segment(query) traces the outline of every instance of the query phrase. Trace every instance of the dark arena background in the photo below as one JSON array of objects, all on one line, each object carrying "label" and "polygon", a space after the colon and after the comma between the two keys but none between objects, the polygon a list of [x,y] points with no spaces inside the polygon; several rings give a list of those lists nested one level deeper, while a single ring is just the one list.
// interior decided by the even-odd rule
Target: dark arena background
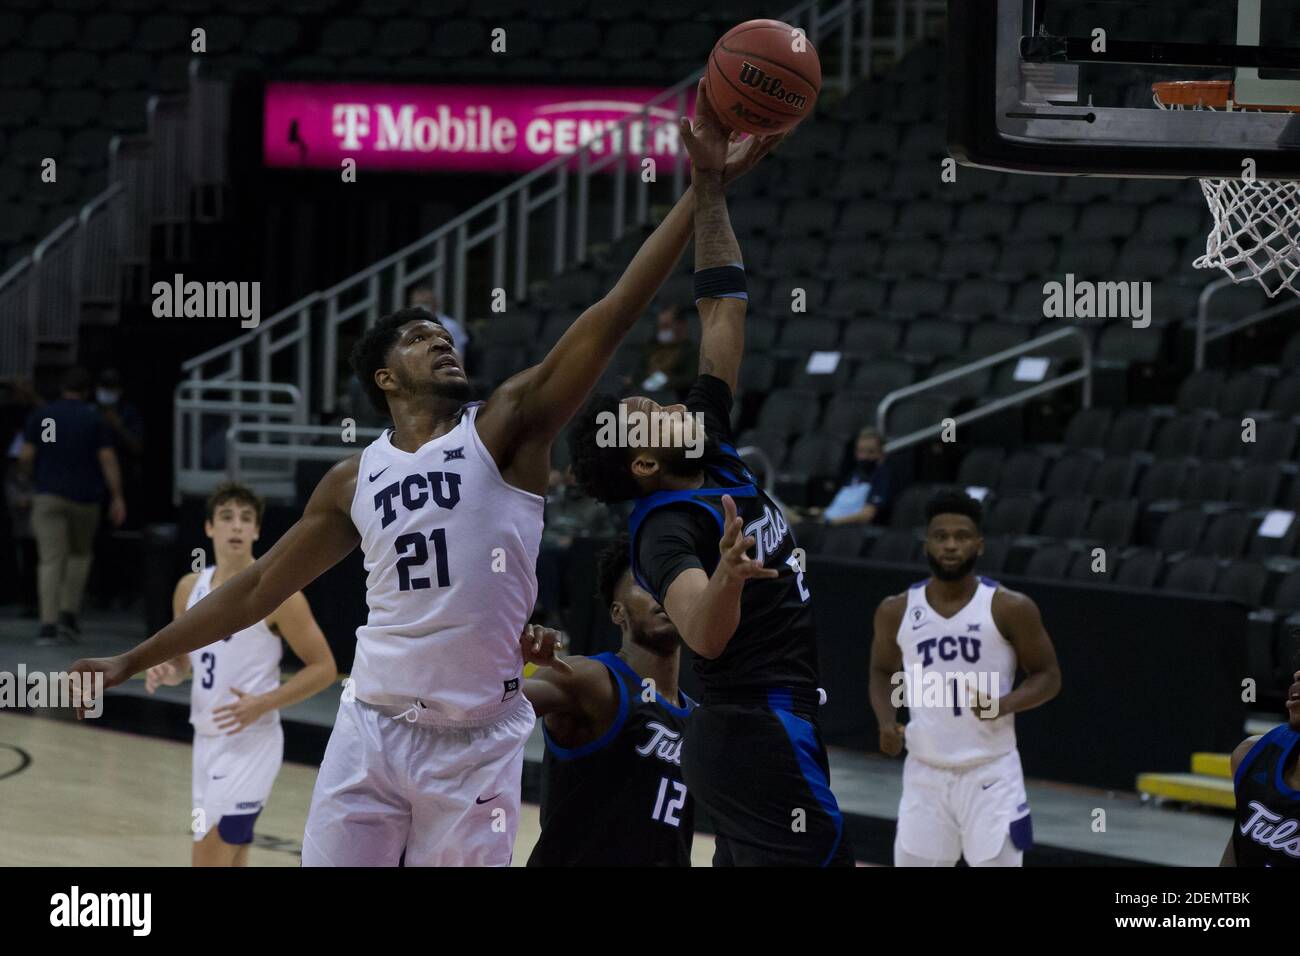
[{"label": "dark arena background", "polygon": [[[0,519],[0,672],[60,673],[78,658],[117,655],[169,623],[176,581],[214,556],[203,526],[206,496],[229,478],[252,487],[267,503],[254,553],[263,555],[298,518],[321,476],[386,428],[347,364],[352,343],[382,315],[413,304],[451,321],[476,398],[543,358],[585,307],[601,299],[692,177],[675,121],[693,110],[697,80],[718,37],[749,18],[775,18],[802,30],[819,54],[823,79],[815,110],[726,199],[749,277],[746,349],[732,422],[742,456],[788,513],[814,597],[830,776],[860,865],[891,866],[903,761],[883,754],[867,688],[876,605],[928,576],[925,504],[939,488],[963,488],[984,505],[979,573],[1034,599],[1060,661],[1062,692],[1015,722],[1035,831],[1026,867],[1217,867],[1235,823],[1230,755],[1243,740],[1285,723],[1300,643],[1300,303],[1295,293],[1300,132],[1300,5],[1281,2],[1126,3],[1055,0],[813,0],[789,8],[753,0],[664,0],[629,6],[597,0],[7,0],[0,12],[0,414],[6,511]],[[140,674],[106,694],[102,717],[78,724],[69,708],[0,697],[0,866],[183,867],[190,863],[190,683],[147,691]],[[120,467],[125,520],[100,501],[84,589],[49,631],[41,588],[57,586],[52,533],[20,458],[45,405],[67,399],[71,383],[108,429]],[[308,802],[368,608],[359,548],[303,591],[334,655],[340,680],[284,711],[285,761],[247,859],[252,867],[298,866]],[[627,519],[577,492],[563,439],[554,445],[533,621],[562,631],[572,655],[617,650],[620,638],[597,594],[596,556]],[[699,335],[689,249],[613,359],[601,386],[677,403],[695,378]],[[1224,213],[1200,183],[1236,177],[1252,159],[1283,225],[1236,264],[1201,261]],[[1266,109],[1157,108],[1152,84],[1192,80],[1250,105],[1247,82],[1277,95]],[[516,867],[538,837],[541,723],[527,749]],[[861,447],[876,443],[878,506],[844,519],[840,492],[861,480]],[[692,862],[710,865],[712,824],[700,816]],[[1103,892],[1091,910],[1105,918],[1132,913]],[[685,651],[681,687],[698,699],[699,681]],[[302,664],[285,645],[285,678]]]}]

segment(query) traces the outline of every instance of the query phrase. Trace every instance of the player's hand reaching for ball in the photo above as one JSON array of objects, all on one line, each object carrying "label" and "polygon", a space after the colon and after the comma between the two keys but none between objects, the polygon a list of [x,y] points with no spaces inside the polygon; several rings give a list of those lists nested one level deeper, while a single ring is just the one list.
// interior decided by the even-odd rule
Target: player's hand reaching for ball
[{"label": "player's hand reaching for ball", "polygon": [[723,185],[727,186],[749,171],[784,140],[788,133],[781,133],[764,136],[748,136],[742,140],[735,139],[739,135],[733,132],[722,176]]},{"label": "player's hand reaching for ball", "polygon": [[902,751],[904,743],[905,729],[904,725],[896,723],[891,723],[880,727],[879,742],[880,750],[888,756],[896,756]]},{"label": "player's hand reaching for ball", "polygon": [[540,667],[551,666],[561,671],[572,672],[571,666],[559,656],[559,651],[563,649],[563,637],[559,631],[537,625],[529,624],[525,628],[520,638],[520,645],[525,663],[530,663]]},{"label": "player's hand reaching for ball", "polygon": [[75,708],[77,719],[84,719],[87,710],[94,709],[95,701],[94,674],[102,675],[102,687],[105,689],[120,685],[132,676],[123,655],[105,658],[80,659],[71,666],[69,673],[80,674],[83,688],[81,705]]},{"label": "player's hand reaching for ball", "polygon": [[730,495],[723,495],[722,500],[724,511],[724,533],[719,545],[720,559],[715,573],[723,574],[732,580],[743,581],[755,578],[775,578],[779,576],[779,570],[766,568],[760,560],[749,557],[748,550],[756,544],[755,537],[741,535],[742,521],[738,515],[734,500]]},{"label": "player's hand reaching for ball", "polygon": [[183,682],[186,676],[182,669],[171,661],[167,661],[149,668],[146,672],[145,679],[145,688],[148,694],[153,694],[159,686],[176,686]]},{"label": "player's hand reaching for ball", "polygon": [[731,131],[721,123],[709,103],[705,90],[705,84],[702,78],[698,84],[695,105],[695,117],[693,122],[684,117],[679,120],[680,134],[691,159],[694,173],[721,173],[727,164],[728,152],[731,142]]}]

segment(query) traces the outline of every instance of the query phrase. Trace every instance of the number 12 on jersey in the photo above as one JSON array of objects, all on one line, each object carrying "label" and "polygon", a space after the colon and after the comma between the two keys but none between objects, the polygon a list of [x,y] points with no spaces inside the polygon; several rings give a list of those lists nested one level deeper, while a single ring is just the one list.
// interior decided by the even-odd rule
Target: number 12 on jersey
[{"label": "number 12 on jersey", "polygon": [[[662,777],[655,805],[651,818],[678,828],[680,824],[680,820],[677,814],[685,804],[687,793],[687,787],[681,781],[673,780],[667,777]],[[665,801],[670,783],[676,794]]]},{"label": "number 12 on jersey", "polygon": [[[411,577],[411,567],[426,565],[429,559],[429,550],[423,533],[415,532],[396,537],[394,544],[399,556],[396,566],[399,577],[399,591],[430,588],[431,584],[429,577]],[[427,537],[433,542],[434,561],[438,587],[449,587],[450,581],[447,560],[446,529],[434,529]]]}]

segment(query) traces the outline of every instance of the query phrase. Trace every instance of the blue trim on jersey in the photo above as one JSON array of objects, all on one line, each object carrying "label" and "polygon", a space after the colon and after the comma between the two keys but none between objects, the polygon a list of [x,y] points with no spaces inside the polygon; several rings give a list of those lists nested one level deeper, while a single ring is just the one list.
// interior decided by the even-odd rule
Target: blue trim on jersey
[{"label": "blue trim on jersey", "polygon": [[[686,705],[683,709],[675,706],[656,690],[655,695],[658,704],[676,716],[685,717],[689,715],[695,704],[679,687],[679,692]],[[612,667],[621,671],[643,687],[643,677],[635,671],[630,665],[616,654],[611,654],[609,663]]]},{"label": "blue trim on jersey", "polygon": [[768,703],[771,708],[787,711],[793,710],[793,698],[791,692],[787,689],[778,688],[769,690],[768,695]]},{"label": "blue trim on jersey", "polygon": [[626,687],[609,660],[615,656],[609,652],[591,656],[591,660],[598,661],[611,672],[619,691],[619,709],[614,721],[606,732],[598,739],[576,748],[566,748],[561,746],[551,738],[543,720],[542,725],[544,740],[548,750],[558,759],[567,761],[585,757],[602,749],[612,742],[621,731],[628,715],[629,707]]},{"label": "blue trim on jersey", "polygon": [[[736,483],[730,486],[658,491],[638,499],[628,519],[629,535],[629,560],[634,579],[639,586],[662,602],[662,595],[655,595],[649,584],[641,575],[637,558],[637,537],[640,526],[652,511],[663,506],[680,503],[693,504],[707,511],[717,521],[720,537],[725,531],[722,514],[697,499],[702,496],[717,497],[728,495],[738,498],[758,497],[758,490],[749,471],[741,462],[742,474],[749,482],[740,481],[730,470],[720,467],[706,468],[706,473],[711,470]],[[721,448],[724,453],[738,457],[733,446],[724,443]]]},{"label": "blue trim on jersey", "polygon": [[928,578],[913,584],[909,586],[909,590],[925,587],[928,583],[929,579]]},{"label": "blue trim on jersey", "polygon": [[815,798],[835,824],[835,838],[829,851],[820,866],[827,866],[841,843],[843,832],[843,818],[833,794],[830,789],[828,780],[814,756],[818,749],[817,741],[811,724],[791,712],[788,706],[790,695],[789,690],[770,690],[768,696],[768,705],[777,716],[791,741],[799,767]]},{"label": "blue trim on jersey", "polygon": [[991,587],[996,588],[1000,586],[998,581],[992,579],[985,576],[978,576],[979,581]]},{"label": "blue trim on jersey", "polygon": [[1254,744],[1240,763],[1234,776],[1234,793],[1239,789],[1241,780],[1249,767],[1258,756],[1260,751],[1270,745],[1277,730],[1284,729],[1286,725],[1280,725],[1264,735]]},{"label": "blue trim on jersey", "polygon": [[1283,749],[1276,766],[1276,772],[1275,787],[1280,794],[1289,799],[1294,800],[1300,799],[1300,792],[1285,784],[1284,768],[1300,742],[1300,733],[1291,730],[1288,725],[1284,724],[1276,728],[1267,735],[1266,739],[1275,738],[1273,742]]}]

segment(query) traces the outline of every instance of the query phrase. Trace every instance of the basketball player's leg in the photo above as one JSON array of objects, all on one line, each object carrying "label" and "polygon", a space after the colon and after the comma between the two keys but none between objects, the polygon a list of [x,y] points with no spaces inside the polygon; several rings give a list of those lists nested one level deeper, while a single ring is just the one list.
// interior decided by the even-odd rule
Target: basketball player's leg
[{"label": "basketball player's leg", "polygon": [[794,714],[754,705],[723,704],[698,708],[692,715],[692,728],[683,745],[682,772],[689,791],[713,821],[717,835],[714,865],[853,865],[852,853],[839,809],[830,788],[825,754],[814,724]]},{"label": "basketball player's leg", "polygon": [[254,825],[259,813],[246,814],[226,814],[200,839],[193,844],[192,855],[192,865],[196,867],[230,867],[247,865],[248,850],[252,842]]},{"label": "basketball player's leg", "polygon": [[192,862],[194,866],[245,866],[256,822],[271,792],[283,759],[283,730],[278,723],[270,727],[250,728],[231,735],[198,735],[195,739],[194,806]]},{"label": "basketball player's leg", "polygon": [[894,866],[955,866],[961,854],[961,829],[951,806],[954,772],[927,764],[908,754],[904,761],[903,783],[894,848]]},{"label": "basketball player's leg", "polygon": [[412,825],[404,864],[408,866],[510,866],[519,822],[524,748],[537,720],[531,705],[521,696],[519,707],[492,724],[463,730],[421,726],[411,727],[414,742],[411,782]]},{"label": "basketball player's leg", "polygon": [[1008,834],[999,853],[995,856],[985,860],[969,862],[971,867],[1023,867],[1023,851],[1016,846],[1011,835]]},{"label": "basketball player's leg", "polygon": [[340,705],[315,784],[303,838],[302,866],[396,866],[410,834],[411,806],[399,776],[389,768],[405,767],[410,755],[410,724],[385,715],[362,702],[345,698]]},{"label": "basketball player's leg", "polygon": [[1018,752],[1014,750],[985,764],[963,771],[957,786],[955,801],[960,819],[962,835],[962,854],[970,866],[1023,866],[1023,852],[1032,845],[1032,822]]}]

